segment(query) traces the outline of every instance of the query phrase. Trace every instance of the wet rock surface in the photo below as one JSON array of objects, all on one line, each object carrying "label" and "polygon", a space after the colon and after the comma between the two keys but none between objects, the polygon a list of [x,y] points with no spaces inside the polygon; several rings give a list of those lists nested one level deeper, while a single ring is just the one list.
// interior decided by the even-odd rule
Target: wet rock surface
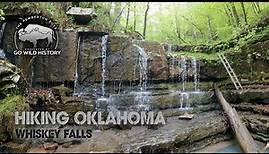
[{"label": "wet rock surface", "polygon": [[[88,139],[85,139],[78,144],[74,143],[73,139],[68,139],[61,137],[54,140],[49,140],[49,143],[57,143],[59,148],[45,151],[44,147],[37,147],[41,144],[43,145],[45,140],[35,144],[29,151],[72,152],[158,152],[190,152],[198,150],[213,143],[217,143],[225,140],[229,140],[232,136],[227,119],[223,113],[222,109],[216,101],[212,91],[202,93],[190,94],[190,103],[194,110],[188,112],[195,114],[192,120],[179,120],[177,117],[185,112],[178,109],[178,102],[175,101],[180,99],[179,93],[168,91],[163,91],[158,93],[153,93],[152,96],[155,97],[151,102],[154,109],[162,111],[164,116],[166,117],[166,125],[156,127],[144,126],[134,126],[126,128],[112,127],[105,128],[100,131],[93,131],[92,137]],[[240,94],[226,91],[225,96],[238,111],[243,120],[255,139],[264,142],[268,142],[268,116],[263,113],[267,112],[258,112],[248,111],[247,105],[248,105],[255,109],[254,103],[244,103],[232,102],[235,100],[229,97],[233,94],[237,98],[241,97],[246,98],[247,94]],[[82,98],[72,97],[68,96],[68,90],[59,91],[59,87],[57,87],[51,93],[46,96],[49,101],[49,95],[53,95],[54,103],[46,106],[50,111],[65,110],[72,113],[86,108],[79,105],[83,100]],[[117,95],[114,97],[116,102],[120,102],[119,106],[123,107],[132,106],[133,95],[127,95],[123,96]],[[82,126],[73,126],[72,124],[64,127],[58,126],[47,126],[47,128],[54,128],[58,129],[71,128],[82,128]],[[256,104],[260,110],[267,110],[259,106],[265,104]],[[96,127],[88,127],[88,129],[96,130]],[[55,103],[55,99],[59,99],[59,103]]]},{"label": "wet rock surface", "polygon": [[[43,56],[38,56],[34,59],[33,60],[33,70],[34,74],[33,78],[34,86],[40,87],[39,86],[43,85],[40,83],[45,82],[59,82],[70,81],[74,81],[75,77],[76,60],[77,42],[77,32],[73,31],[63,30],[64,31],[59,31],[59,42],[58,49],[60,49],[62,53],[58,56],[53,56],[49,55]],[[25,68],[25,67],[22,69],[27,70],[32,70],[29,68]],[[21,59],[25,58],[26,57],[22,56],[21,57],[17,57]]]},{"label": "wet rock surface", "polygon": [[[150,58],[148,68],[148,80],[167,80],[169,74],[168,65],[164,49],[159,43],[137,40],[132,40],[128,37],[118,36],[109,36],[107,47],[108,47],[107,53],[106,66],[107,70],[106,74],[107,76],[106,80],[109,81],[119,80],[126,81],[139,80],[139,75],[138,60],[139,52],[137,48],[132,45],[136,44],[143,48]],[[101,82],[101,61],[102,63],[101,54],[101,38],[103,34],[94,33],[90,36],[82,33],[81,35],[80,50],[80,66],[79,70],[81,75],[80,74],[79,81],[80,83],[93,81],[96,82]]]},{"label": "wet rock surface", "polygon": [[182,152],[187,150],[183,147],[191,143],[195,143],[201,141],[206,137],[208,141],[201,143],[197,144],[201,146],[207,143],[209,141],[216,140],[216,138],[220,138],[224,139],[228,131],[228,124],[221,112],[215,111],[214,112],[210,112],[198,114],[191,120],[187,121],[183,120],[179,120],[175,117],[167,119],[167,124],[157,129],[149,129],[143,126],[136,126],[129,130],[123,130],[111,129],[99,132],[94,132],[92,138],[85,142],[82,142],[82,144],[65,148],[59,147],[55,152],[73,152],[77,151],[84,152],[150,152]]}]

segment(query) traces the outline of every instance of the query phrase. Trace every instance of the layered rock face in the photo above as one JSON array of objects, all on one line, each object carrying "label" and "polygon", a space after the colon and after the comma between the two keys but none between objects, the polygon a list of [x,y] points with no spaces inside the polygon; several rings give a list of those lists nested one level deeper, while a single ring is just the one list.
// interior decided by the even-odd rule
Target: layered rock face
[{"label": "layered rock face", "polygon": [[16,25],[19,23],[16,21],[8,21],[5,28],[4,32],[3,43],[2,41],[4,51],[7,59],[13,64],[20,68],[25,77],[29,83],[33,82],[34,85],[43,82],[58,82],[73,81],[75,76],[76,57],[77,45],[77,32],[65,30],[63,31],[59,31],[58,49],[62,50],[60,56],[17,56],[12,53],[16,50],[14,42],[14,36]]},{"label": "layered rock face", "polygon": [[58,49],[60,49],[62,53],[58,56],[37,56],[33,61],[33,70],[32,70],[34,75],[32,76],[33,80],[35,83],[44,82],[56,82],[73,81],[75,77],[76,56],[77,46],[77,34],[75,31],[71,31],[65,30],[66,31],[59,32],[59,40]]},{"label": "layered rock face", "polygon": [[[107,44],[106,59],[106,81],[130,81],[139,80],[139,68],[138,64],[139,50],[143,49],[149,57],[148,62],[148,80],[167,80],[169,74],[168,65],[165,53],[163,47],[159,43],[143,41],[133,40],[127,37],[117,36],[109,36]],[[105,34],[87,33],[81,33],[80,42],[80,46],[78,66],[79,82],[87,82],[85,83],[94,82],[101,82],[102,64],[102,56],[101,58],[102,50],[102,37]],[[135,45],[139,46],[141,48],[137,48]]]},{"label": "layered rock face", "polygon": [[[3,48],[7,58],[10,62],[22,69],[22,71],[29,83],[32,82],[39,87],[42,83],[57,82],[74,81],[76,72],[76,63],[78,66],[79,82],[101,82],[102,63],[101,52],[102,36],[106,33],[90,32],[79,32],[76,30],[67,30],[59,31],[59,41],[58,48],[63,52],[58,56],[16,56],[12,53],[16,50],[13,40],[13,35],[15,31],[15,26],[19,23],[16,21],[8,21],[4,31]],[[136,44],[144,50],[150,58],[148,60],[148,80],[167,80],[169,77],[169,71],[167,58],[163,46],[157,42],[153,42],[133,40],[131,38],[123,36],[109,36],[107,44],[106,67],[106,81],[116,81],[120,80],[122,81],[139,80],[139,67],[138,63],[139,49],[138,49],[132,45]]]},{"label": "layered rock face", "polygon": [[249,90],[242,94],[241,95],[235,94],[229,96],[227,96],[232,98],[231,102],[233,107],[238,111],[239,111],[239,114],[246,125],[248,129],[251,133],[254,139],[266,143],[269,141],[269,135],[268,137],[269,127],[268,123],[269,119],[269,97],[268,93],[269,93],[268,89],[261,89],[259,90]]}]

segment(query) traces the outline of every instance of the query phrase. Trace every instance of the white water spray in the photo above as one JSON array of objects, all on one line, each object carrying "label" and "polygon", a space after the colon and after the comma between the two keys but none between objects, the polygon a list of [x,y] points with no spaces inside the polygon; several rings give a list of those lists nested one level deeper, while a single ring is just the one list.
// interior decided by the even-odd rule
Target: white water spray
[{"label": "white water spray", "polygon": [[105,95],[105,87],[106,71],[106,59],[107,49],[108,35],[104,35],[102,38],[102,43],[101,45],[102,49],[101,47],[102,57],[102,75],[101,73],[102,79],[102,88],[101,86],[102,90],[102,97],[106,96]]},{"label": "white water spray", "polygon": [[182,70],[181,76],[182,86],[182,91],[185,91],[185,86],[187,79],[187,62],[185,57],[183,57],[185,56],[181,57],[181,62],[180,66]]},{"label": "white water spray", "polygon": [[192,67],[193,73],[194,85],[194,89],[195,91],[199,91],[199,88],[198,90],[199,86],[199,82],[198,75],[199,74],[198,69],[198,64],[196,58],[193,58],[192,61]]}]

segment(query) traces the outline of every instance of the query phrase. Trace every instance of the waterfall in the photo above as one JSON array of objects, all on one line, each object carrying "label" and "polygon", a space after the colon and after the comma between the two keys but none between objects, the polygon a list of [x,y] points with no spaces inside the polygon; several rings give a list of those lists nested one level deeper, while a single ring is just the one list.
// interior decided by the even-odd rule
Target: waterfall
[{"label": "waterfall", "polygon": [[78,94],[78,90],[79,92],[78,87],[79,89],[78,84],[78,80],[79,76],[78,71],[78,62],[79,58],[80,44],[81,37],[79,35],[78,40],[77,48],[76,55],[76,61],[75,65],[77,65],[75,67],[76,71],[75,69],[75,74],[74,89],[74,94],[72,95],[74,95]]},{"label": "waterfall", "polygon": [[[32,59],[33,61],[31,63],[31,67],[30,65],[31,69],[31,86],[34,87],[34,61],[33,63],[34,59]],[[34,58],[33,56],[32,58]]]},{"label": "waterfall", "polygon": [[136,46],[134,47],[138,48],[139,55],[138,59],[139,71],[139,84],[140,90],[146,90],[147,86],[147,73],[148,61],[149,57],[144,50],[144,49],[139,46],[135,44],[132,46]]},{"label": "waterfall", "polygon": [[200,63],[198,59],[197,64],[197,91],[200,91]]},{"label": "waterfall", "polygon": [[188,92],[182,92],[180,95],[180,110],[190,110],[193,108],[191,108],[189,103],[188,100],[189,102],[190,93]]},{"label": "waterfall", "polygon": [[[178,59],[176,57],[172,56],[171,56],[171,60],[169,61],[171,61],[170,66],[171,66],[173,70],[175,70],[177,66],[176,64],[178,61]],[[174,76],[172,79],[173,82],[176,82],[174,80]]]},{"label": "waterfall", "polygon": [[102,57],[102,75],[101,73],[102,77],[102,88],[101,86],[102,90],[102,97],[106,96],[105,95],[105,87],[106,71],[106,59],[107,49],[108,35],[104,35],[102,38],[102,43],[101,45],[102,49],[101,47]]},{"label": "waterfall", "polygon": [[199,74],[198,69],[198,64],[196,58],[192,58],[192,66],[194,81],[194,85],[195,89],[194,87],[195,91],[199,91],[199,88],[198,90],[199,86],[199,82],[198,75]]},{"label": "waterfall", "polygon": [[182,92],[180,96],[181,96],[180,99],[180,109],[182,109],[186,108],[188,103],[187,102],[188,98],[189,100],[189,94],[185,92]]},{"label": "waterfall", "polygon": [[139,75],[139,82],[140,92],[134,93],[136,96],[134,101],[139,104],[138,109],[147,110],[149,110],[150,94],[151,93],[144,90],[147,90],[147,84],[148,76],[147,78],[148,65],[148,61],[149,57],[143,48],[142,48],[136,44],[134,44],[132,45],[138,49],[139,56],[138,57]]},{"label": "waterfall", "polygon": [[185,57],[184,56],[182,57],[180,63],[181,61],[180,67],[182,70],[181,77],[182,87],[182,91],[185,91],[185,86],[187,79],[187,62]]},{"label": "waterfall", "polygon": [[[172,56],[172,69],[175,69],[175,58],[176,57]],[[174,76],[172,80],[174,83]]]},{"label": "waterfall", "polygon": [[2,23],[2,24],[0,32],[0,59],[4,59],[6,57],[4,52],[2,44],[3,44],[3,37],[6,24],[6,22]]}]

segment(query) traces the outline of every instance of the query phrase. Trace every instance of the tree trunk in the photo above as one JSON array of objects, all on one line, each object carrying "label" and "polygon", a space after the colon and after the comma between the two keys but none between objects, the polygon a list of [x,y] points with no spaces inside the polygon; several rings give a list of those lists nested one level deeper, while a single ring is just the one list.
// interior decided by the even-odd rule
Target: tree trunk
[{"label": "tree trunk", "polygon": [[147,6],[145,11],[144,20],[144,27],[143,34],[145,40],[146,37],[146,31],[147,23],[147,19],[149,8],[149,3],[148,1]]},{"label": "tree trunk", "polygon": [[122,9],[121,2],[115,2],[114,15],[113,14],[114,18],[114,21],[116,21],[115,25],[116,24],[117,26],[120,22],[121,18],[121,14],[122,10],[121,12]]},{"label": "tree trunk", "polygon": [[124,6],[120,11],[116,18],[115,19],[112,27],[111,30],[112,32],[114,29],[115,25],[118,25],[120,20],[120,18],[123,12],[124,8]]},{"label": "tree trunk", "polygon": [[129,21],[130,7],[130,2],[128,2],[127,7],[127,11],[126,24],[125,28],[127,29],[128,27]]},{"label": "tree trunk", "polygon": [[232,2],[231,5],[231,9],[233,16],[235,20],[236,26],[239,27],[240,25],[240,20],[238,14],[238,13],[234,4],[234,2]]},{"label": "tree trunk", "polygon": [[202,35],[204,35],[204,33],[201,29],[200,27],[190,20],[184,16],[182,16],[182,17],[196,28],[201,34]]},{"label": "tree trunk", "polygon": [[226,16],[227,16],[229,25],[233,25],[232,24],[231,18],[226,7],[224,9]]},{"label": "tree trunk", "polygon": [[210,36],[211,41],[212,40],[216,40],[216,34],[212,26],[211,20],[210,16],[207,16],[208,20],[208,25]]},{"label": "tree trunk", "polygon": [[253,12],[256,14],[258,14],[258,12],[254,1],[252,4]]},{"label": "tree trunk", "polygon": [[241,148],[242,148],[243,152],[248,153],[258,153],[258,148],[255,141],[254,140],[244,124],[242,122],[239,115],[237,113],[235,109],[226,101],[221,92],[216,85],[214,85],[215,93],[216,97],[217,97],[219,102],[220,102],[222,107],[224,111],[228,117],[230,125],[232,128],[239,143]]},{"label": "tree trunk", "polygon": [[236,26],[235,22],[232,11],[231,10],[230,5],[227,3],[225,3],[226,8],[229,15],[229,18],[232,24],[232,25]]},{"label": "tree trunk", "polygon": [[260,7],[259,2],[254,2],[256,6],[258,14],[259,12],[260,14],[261,10]]},{"label": "tree trunk", "polygon": [[239,2],[241,3],[241,6],[243,13],[245,24],[246,25],[248,25],[247,16],[247,15],[244,4],[243,2]]},{"label": "tree trunk", "polygon": [[133,31],[136,31],[136,4],[134,4],[134,20],[133,27]]},{"label": "tree trunk", "polygon": [[177,38],[184,43],[187,43],[182,37],[181,35],[180,26],[178,21],[177,14],[175,15],[176,29]]}]

